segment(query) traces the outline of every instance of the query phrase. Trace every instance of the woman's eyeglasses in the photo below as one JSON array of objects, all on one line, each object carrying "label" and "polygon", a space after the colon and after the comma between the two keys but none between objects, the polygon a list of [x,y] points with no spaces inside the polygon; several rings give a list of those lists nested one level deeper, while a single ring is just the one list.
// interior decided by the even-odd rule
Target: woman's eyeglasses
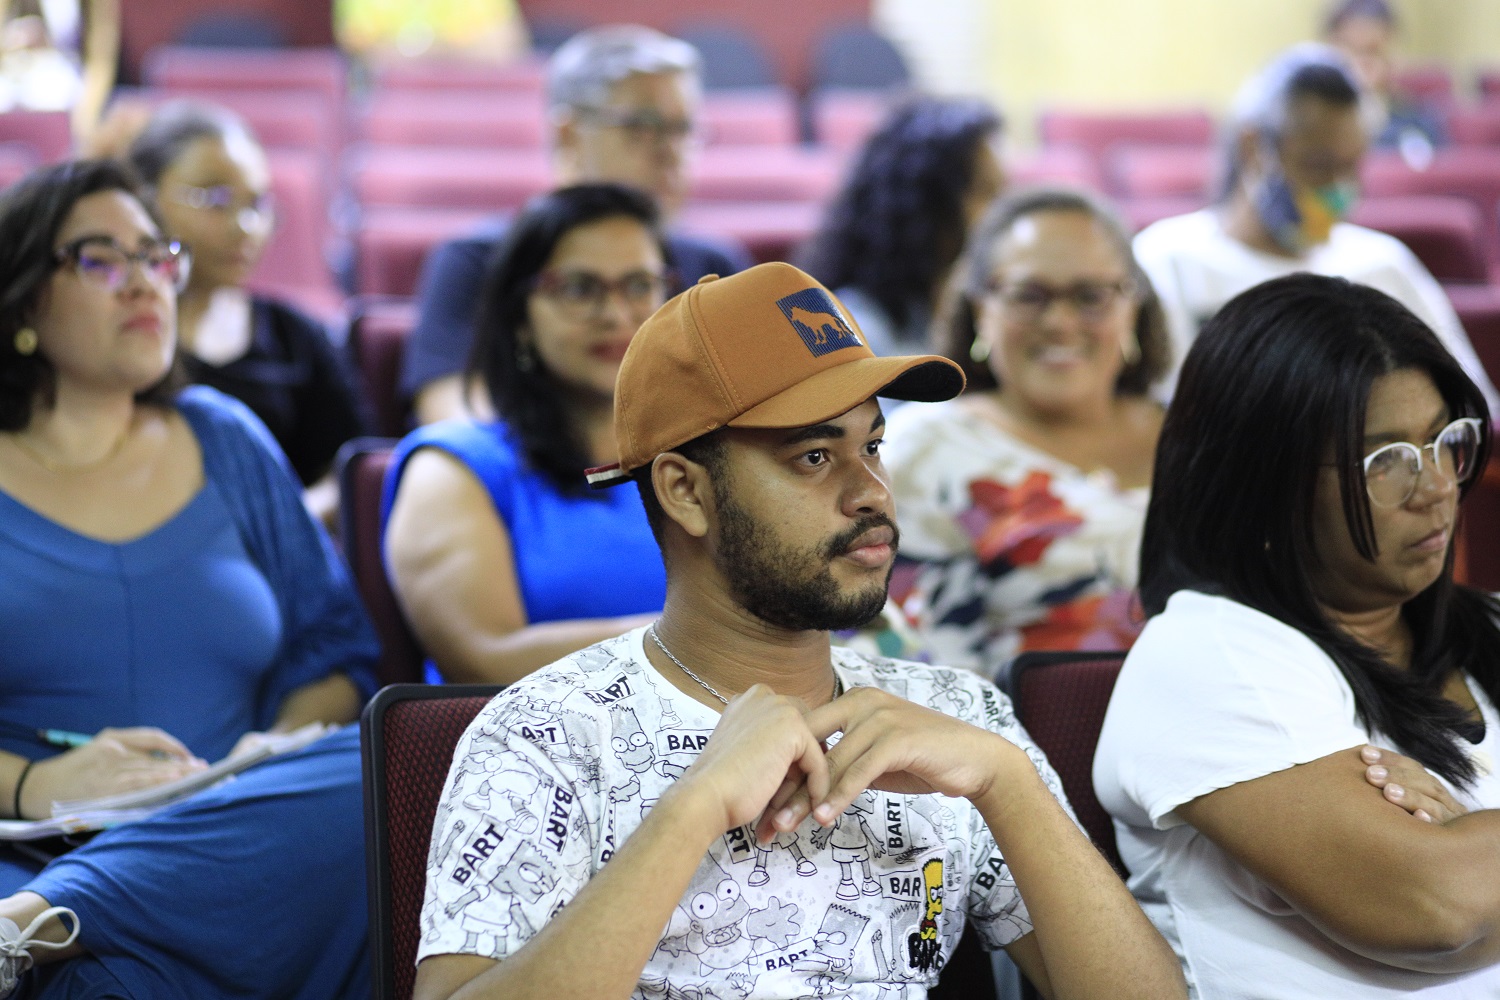
[{"label": "woman's eyeglasses", "polygon": [[1064,288],[1055,288],[1036,282],[1026,281],[1008,285],[996,278],[985,287],[985,295],[1003,305],[1013,318],[1026,322],[1036,321],[1050,309],[1055,300],[1065,301],[1085,321],[1095,321],[1105,318],[1120,299],[1134,296],[1136,289],[1136,283],[1128,277],[1115,281],[1080,281]]},{"label": "woman's eyeglasses", "polygon": [[1420,446],[1407,442],[1394,442],[1378,448],[1363,459],[1367,493],[1372,503],[1382,507],[1395,507],[1406,503],[1416,491],[1424,464],[1423,451],[1430,451],[1438,475],[1449,483],[1460,484],[1468,481],[1474,474],[1481,437],[1481,422],[1479,418],[1465,417],[1454,421],[1442,429],[1430,443]]},{"label": "woman's eyeglasses", "polygon": [[70,242],[55,251],[55,263],[73,267],[80,277],[112,292],[118,292],[128,284],[132,264],[138,264],[149,279],[179,294],[185,289],[189,280],[191,257],[178,242],[148,241],[135,251],[128,251],[110,236],[89,236]]},{"label": "woman's eyeglasses", "polygon": [[618,294],[631,313],[644,317],[654,311],[663,301],[669,279],[667,275],[641,270],[630,272],[612,281],[590,271],[548,271],[539,274],[532,285],[536,293],[550,299],[564,312],[577,319],[592,319],[602,315],[606,302],[611,294]]},{"label": "woman's eyeglasses", "polygon": [[194,209],[213,212],[236,220],[241,227],[248,232],[261,228],[269,228],[273,221],[275,205],[271,193],[253,194],[246,198],[239,197],[233,188],[227,185],[218,185],[205,187],[181,184],[173,186],[166,194],[173,201]]}]

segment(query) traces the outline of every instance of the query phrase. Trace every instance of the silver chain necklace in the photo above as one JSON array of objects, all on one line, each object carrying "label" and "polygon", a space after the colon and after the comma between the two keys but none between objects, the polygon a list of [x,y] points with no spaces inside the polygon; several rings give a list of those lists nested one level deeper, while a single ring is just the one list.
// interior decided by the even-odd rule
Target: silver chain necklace
[{"label": "silver chain necklace", "polygon": [[[727,707],[730,701],[721,694],[687,666],[667,648],[656,632],[653,624],[647,626],[647,633],[658,648],[679,668],[687,675],[722,704]],[[834,699],[842,694],[842,681],[835,672],[835,680],[832,695]]]}]

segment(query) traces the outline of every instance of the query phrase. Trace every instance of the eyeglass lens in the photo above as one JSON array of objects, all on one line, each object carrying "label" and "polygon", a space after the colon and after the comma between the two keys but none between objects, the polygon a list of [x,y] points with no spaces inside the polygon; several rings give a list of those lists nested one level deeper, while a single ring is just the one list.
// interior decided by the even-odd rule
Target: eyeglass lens
[{"label": "eyeglass lens", "polygon": [[1466,417],[1445,427],[1433,442],[1421,448],[1407,442],[1396,442],[1383,447],[1370,454],[1365,461],[1366,485],[1371,501],[1380,506],[1398,506],[1406,502],[1416,490],[1423,465],[1422,451],[1430,452],[1437,465],[1437,472],[1446,483],[1463,483],[1473,475],[1480,438],[1477,421]]},{"label": "eyeglass lens", "polygon": [[544,274],[537,288],[572,312],[593,315],[601,312],[611,292],[617,291],[629,306],[635,311],[655,309],[665,284],[665,278],[647,271],[632,272],[612,281],[586,270]]},{"label": "eyeglass lens", "polygon": [[1125,282],[1106,282],[1084,281],[1065,288],[1053,288],[1034,282],[1023,282],[1012,286],[1000,285],[994,290],[1006,306],[1024,318],[1036,318],[1046,313],[1054,301],[1062,300],[1087,319],[1097,319],[1103,316],[1126,289]]},{"label": "eyeglass lens", "polygon": [[65,255],[72,259],[80,275],[113,291],[118,291],[128,283],[131,263],[139,262],[152,280],[178,290],[186,276],[185,262],[175,244],[152,243],[135,252],[129,252],[110,239],[84,240],[69,250],[65,248]]}]

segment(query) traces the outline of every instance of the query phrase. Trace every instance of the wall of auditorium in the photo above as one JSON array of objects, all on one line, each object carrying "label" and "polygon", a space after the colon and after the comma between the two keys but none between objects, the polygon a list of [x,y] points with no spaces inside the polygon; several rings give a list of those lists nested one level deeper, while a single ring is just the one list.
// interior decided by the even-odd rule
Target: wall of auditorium
[{"label": "wall of auditorium", "polygon": [[[1327,0],[1047,0],[989,0],[971,5],[974,35],[988,39],[981,74],[966,87],[944,87],[984,91],[1001,102],[1023,134],[1035,109],[1051,104],[1099,107],[1137,107],[1192,103],[1223,110],[1241,81],[1281,47],[1315,36]],[[1500,3],[1495,0],[1396,0],[1403,26],[1405,54],[1412,60],[1443,60],[1465,74],[1478,64],[1500,65]],[[897,6],[917,0],[883,0]]]}]

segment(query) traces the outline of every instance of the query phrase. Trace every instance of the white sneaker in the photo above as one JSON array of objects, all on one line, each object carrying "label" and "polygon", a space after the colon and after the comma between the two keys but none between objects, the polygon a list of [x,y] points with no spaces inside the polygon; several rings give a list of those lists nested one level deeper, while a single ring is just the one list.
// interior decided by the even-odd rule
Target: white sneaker
[{"label": "white sneaker", "polygon": [[[13,994],[23,974],[30,969],[34,962],[31,949],[61,950],[72,944],[79,934],[79,921],[74,911],[65,907],[51,907],[40,914],[22,931],[13,920],[0,916],[0,1000]],[[64,941],[58,942],[35,939],[34,936],[49,918],[54,916],[65,917],[72,921],[72,930]]]}]

